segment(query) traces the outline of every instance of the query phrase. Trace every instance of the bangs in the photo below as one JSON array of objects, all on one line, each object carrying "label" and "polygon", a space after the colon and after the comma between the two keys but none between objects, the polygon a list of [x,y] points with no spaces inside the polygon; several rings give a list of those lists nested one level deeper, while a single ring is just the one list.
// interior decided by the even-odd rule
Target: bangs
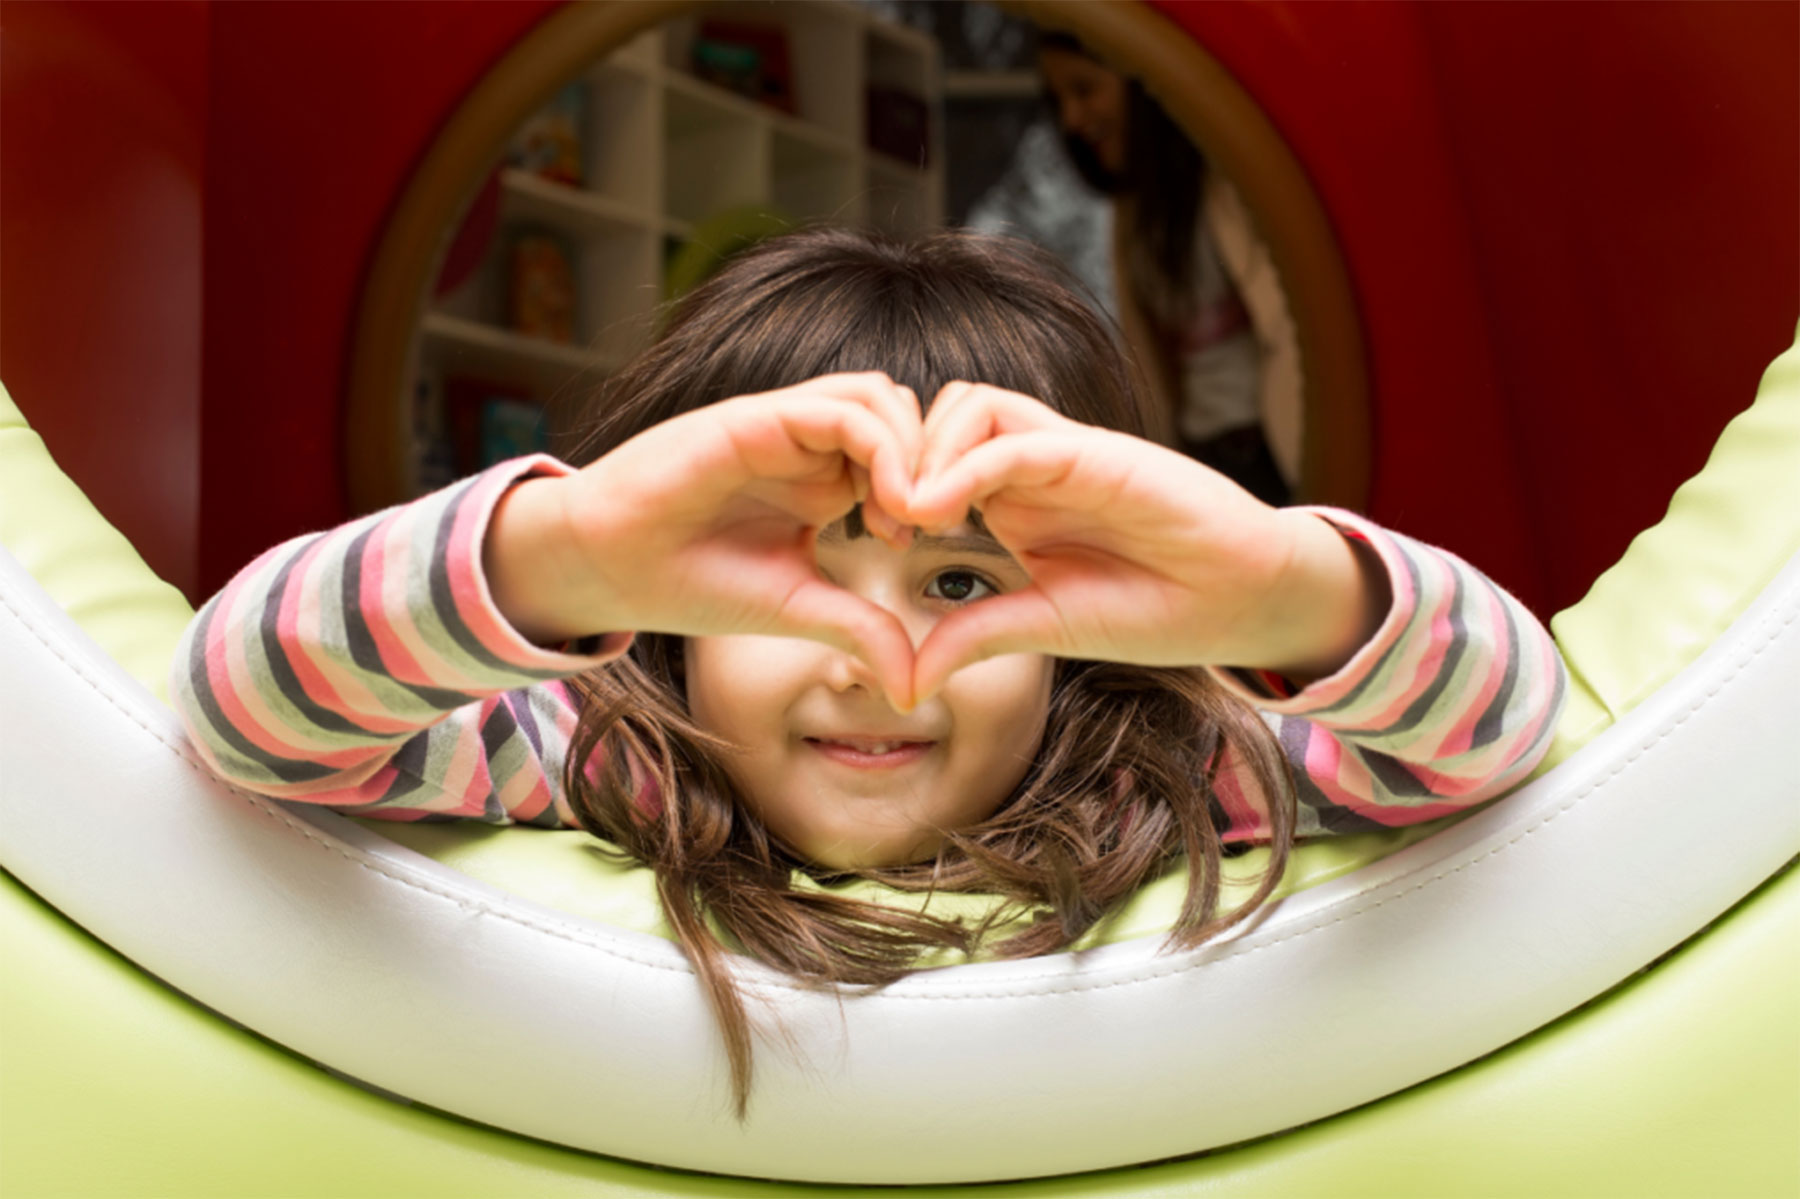
[{"label": "bangs", "polygon": [[842,229],[814,229],[775,238],[741,255],[683,299],[640,372],[620,381],[619,407],[641,409],[641,418],[627,421],[633,433],[677,413],[732,397],[781,389],[828,373],[880,371],[913,390],[925,405],[950,381],[980,382],[1030,395],[1075,420],[1136,433],[1143,427],[1138,402],[1110,325],[1058,262],[1027,242],[952,230],[905,242]]}]

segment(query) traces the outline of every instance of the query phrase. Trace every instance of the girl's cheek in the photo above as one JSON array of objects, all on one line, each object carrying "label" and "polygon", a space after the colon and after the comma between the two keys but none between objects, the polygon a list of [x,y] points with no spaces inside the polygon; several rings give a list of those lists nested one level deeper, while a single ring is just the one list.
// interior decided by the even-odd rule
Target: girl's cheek
[{"label": "girl's cheek", "polygon": [[1021,742],[1030,741],[1030,752],[1035,752],[1047,721],[1054,671],[1054,659],[1037,654],[1014,654],[992,658],[967,667],[952,676],[945,686],[945,698],[960,712],[958,724],[984,725],[999,742],[1005,742],[1009,751],[1018,752]]}]

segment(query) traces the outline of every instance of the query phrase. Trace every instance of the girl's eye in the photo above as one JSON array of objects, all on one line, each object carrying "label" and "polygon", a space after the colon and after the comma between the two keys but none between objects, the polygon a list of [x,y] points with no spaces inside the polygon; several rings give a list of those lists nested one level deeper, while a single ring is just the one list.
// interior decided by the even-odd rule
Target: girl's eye
[{"label": "girl's eye", "polygon": [[997,593],[997,589],[978,574],[964,570],[947,570],[934,575],[925,592],[929,598],[955,603],[969,603]]}]

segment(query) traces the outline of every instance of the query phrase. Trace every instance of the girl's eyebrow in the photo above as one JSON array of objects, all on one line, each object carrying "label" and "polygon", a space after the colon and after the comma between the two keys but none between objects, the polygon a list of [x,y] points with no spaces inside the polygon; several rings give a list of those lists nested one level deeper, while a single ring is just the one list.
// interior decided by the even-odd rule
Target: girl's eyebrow
[{"label": "girl's eyebrow", "polygon": [[1014,556],[987,533],[951,535],[938,535],[916,531],[912,545],[923,549],[998,558],[1012,562]]},{"label": "girl's eyebrow", "polygon": [[[927,550],[967,554],[1013,560],[1013,556],[982,526],[978,514],[971,512],[969,524],[975,529],[974,533],[948,534],[929,534],[915,528],[913,546]],[[818,542],[837,544],[869,536],[859,504],[844,517],[819,531]]]}]

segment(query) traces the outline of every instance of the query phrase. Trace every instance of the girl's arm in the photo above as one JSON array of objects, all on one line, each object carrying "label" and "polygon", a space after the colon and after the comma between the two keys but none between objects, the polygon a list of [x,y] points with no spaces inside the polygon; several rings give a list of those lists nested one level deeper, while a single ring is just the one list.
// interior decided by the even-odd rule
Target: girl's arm
[{"label": "girl's arm", "polygon": [[1279,733],[1311,807],[1384,824],[1419,820],[1496,794],[1528,773],[1545,751],[1564,692],[1563,669],[1547,632],[1524,608],[1464,562],[1342,512],[1266,506],[1214,471],[1157,445],[1067,420],[1027,397],[979,385],[952,384],[937,399],[926,422],[926,450],[907,516],[930,530],[954,526],[972,507],[1031,576],[1031,586],[960,608],[939,622],[918,651],[914,691],[926,696],[960,665],[999,653],[1028,652],[1166,666],[1205,666],[1279,719]]},{"label": "girl's arm", "polygon": [[184,636],[173,671],[171,693],[203,758],[225,779],[262,794],[405,818],[436,815],[555,825],[574,823],[562,794],[563,752],[573,728],[575,711],[563,679],[622,653],[631,637],[612,635],[582,654],[544,648],[523,638],[493,603],[481,566],[481,552],[494,507],[522,478],[568,474],[560,463],[541,457],[509,463],[419,501],[277,547],[258,558],[200,611]]},{"label": "girl's arm", "polygon": [[600,665],[625,650],[631,629],[685,634],[746,632],[814,636],[863,656],[901,699],[910,683],[911,645],[893,614],[821,582],[812,562],[810,531],[842,515],[867,495],[902,494],[919,439],[917,399],[879,374],[827,376],[780,392],[729,400],[658,425],[579,472],[544,457],[509,463],[423,500],[273,549],[248,567],[189,625],[174,670],[171,692],[205,761],[223,778],[261,793],[365,811],[569,824],[573,819],[562,790],[564,755],[577,715],[564,678]]},{"label": "girl's arm", "polygon": [[[1365,559],[1384,575],[1391,600],[1377,628],[1338,671],[1304,685],[1274,672],[1212,667],[1218,681],[1265,712],[1294,771],[1300,807],[1297,835],[1344,833],[1420,822],[1459,811],[1522,783],[1548,750],[1566,694],[1566,672],[1549,633],[1517,600],[1458,557],[1386,530],[1348,512],[1308,509],[1350,543],[1364,547]],[[1232,820],[1228,839],[1266,839],[1269,830],[1263,806],[1246,798],[1228,761],[1220,776],[1220,798]]]}]

